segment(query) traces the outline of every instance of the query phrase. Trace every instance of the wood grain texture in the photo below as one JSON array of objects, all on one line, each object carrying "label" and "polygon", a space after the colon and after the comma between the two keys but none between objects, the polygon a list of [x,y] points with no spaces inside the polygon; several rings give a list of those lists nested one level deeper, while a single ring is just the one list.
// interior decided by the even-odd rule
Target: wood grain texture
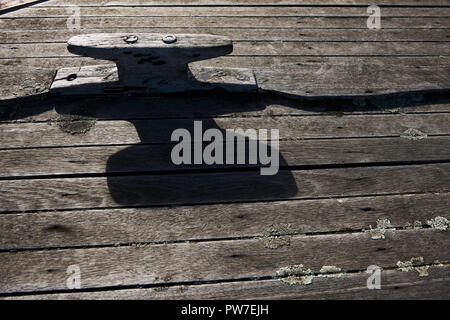
[{"label": "wood grain texture", "polygon": [[[13,99],[31,94],[48,91],[57,69],[63,67],[78,67],[86,65],[110,64],[111,62],[82,57],[72,57],[26,58],[0,59],[0,64],[4,70],[3,77],[0,77],[0,100],[8,100]],[[276,64],[285,63],[339,63],[391,65],[413,66],[417,67],[428,66],[447,66],[450,57],[439,56],[429,57],[414,57],[396,56],[376,57],[372,56],[350,57],[308,56],[223,56],[215,59],[192,63],[195,66],[210,66],[238,68],[248,68],[269,67]]]},{"label": "wood grain texture", "polygon": [[[439,194],[415,194],[388,196],[341,198],[333,199],[297,200],[274,202],[174,207],[63,211],[0,215],[0,250],[34,248],[52,248],[123,245],[137,243],[154,243],[219,239],[235,239],[241,237],[261,237],[260,241],[269,245],[272,240],[275,247],[289,244],[291,236],[284,236],[280,240],[267,238],[268,230],[274,229],[283,234],[351,232],[375,228],[379,219],[388,219],[395,228],[405,228],[419,220],[425,228],[428,221],[438,216],[450,218],[447,208],[450,204],[450,193]],[[388,232],[385,236],[389,239],[392,234]],[[288,225],[287,229],[281,228]]]},{"label": "wood grain texture", "polygon": [[[133,32],[161,32],[170,34],[185,33],[201,34],[202,33],[213,34],[230,37],[234,42],[241,41],[301,41],[305,42],[324,41],[352,41],[361,42],[376,41],[380,42],[387,41],[412,41],[417,42],[421,41],[425,42],[436,41],[446,42],[450,41],[448,29],[416,29],[412,30],[408,29],[384,29],[380,31],[376,31],[365,29],[327,29],[326,31],[315,29],[302,29],[298,30],[283,28],[260,28],[256,29],[246,28],[196,27],[187,27],[183,28],[169,27],[160,27],[156,26],[151,28],[139,27],[133,28]],[[8,31],[0,33],[0,43],[5,44],[38,43],[53,43],[57,42],[64,43],[73,36],[82,34],[108,32],[114,33],[127,31],[122,28],[82,28],[84,29],[62,30],[44,30]]]},{"label": "wood grain texture", "polygon": [[[325,97],[367,97],[402,93],[406,94],[427,92],[444,93],[450,92],[450,67],[409,67],[390,65],[383,66],[363,64],[359,65],[311,63],[305,64],[290,64],[276,65],[269,68],[242,69],[190,67],[189,71],[191,75],[191,81],[184,80],[187,73],[186,63],[177,63],[191,60],[194,52],[201,52],[194,48],[168,50],[164,48],[159,49],[148,47],[133,48],[91,47],[82,47],[69,45],[69,50],[82,56],[89,55],[101,57],[116,61],[117,67],[101,65],[78,68],[64,68],[59,70],[49,92],[55,95],[96,95],[106,93],[110,90],[123,90],[121,94],[149,92],[156,94],[160,93],[191,92],[197,90],[207,90],[222,88],[230,92],[271,92],[297,99]],[[142,63],[142,54],[146,54],[151,49],[153,54],[157,54],[150,63]],[[124,50],[137,58],[122,58]],[[203,60],[208,53],[197,54],[195,60]],[[106,34],[93,34],[89,37],[100,38]],[[120,39],[119,34],[112,34],[114,38]],[[163,67],[155,62],[164,62]],[[68,79],[74,74],[77,79]],[[112,78],[105,81],[105,76]]]},{"label": "wood grain texture", "polygon": [[321,97],[319,96],[360,95],[387,94],[391,93],[432,90],[443,90],[450,89],[450,68],[440,67],[419,67],[385,66],[361,64],[361,65],[310,63],[312,64],[290,64],[258,69],[254,71],[259,90],[281,93],[292,97],[303,96]]},{"label": "wood grain texture", "polygon": [[425,113],[445,113],[450,112],[449,95],[432,93],[418,94],[394,95],[390,97],[378,98],[374,97],[362,100],[342,99],[293,100],[270,94],[224,94],[204,92],[200,94],[155,96],[128,97],[118,96],[88,97],[80,97],[74,98],[69,102],[63,97],[47,97],[40,99],[21,99],[2,104],[1,109],[0,122],[8,123],[17,122],[32,122],[57,121],[66,115],[72,115],[89,116],[96,119],[115,120],[172,119],[176,118],[197,119],[232,117],[308,116],[330,116],[386,114],[398,113],[402,114]]},{"label": "wood grain texture", "polygon": [[[332,5],[336,6],[345,5],[358,5],[367,6],[367,0],[361,0],[283,0],[268,1],[256,0],[172,0],[168,1],[162,0],[153,0],[149,1],[145,0],[126,0],[106,1],[100,2],[93,0],[54,0],[48,3],[38,5],[41,6],[45,6],[49,5],[54,6],[58,6],[77,5],[84,6],[88,5],[93,6],[105,5],[114,6],[120,5],[137,6],[179,5],[190,6],[212,5],[219,6],[265,5],[285,6],[306,5]],[[419,6],[429,6],[436,5],[449,6],[449,0],[381,0],[377,3],[380,5]]]},{"label": "wood grain texture", "polygon": [[[435,192],[449,192],[450,181],[449,168],[450,164],[440,164],[333,169],[286,171],[282,170],[273,176],[261,176],[259,171],[196,174],[120,176],[83,178],[14,180],[0,181],[0,187],[3,191],[0,195],[1,210],[4,212],[15,211],[113,207],[128,206],[175,205],[205,203],[262,201],[289,199],[387,194],[398,193]],[[122,165],[119,153],[115,158],[110,159],[107,167],[114,167],[118,163]]]},{"label": "wood grain texture", "polygon": [[[449,66],[449,0],[383,0],[376,3],[382,6],[382,30],[367,30],[367,2],[360,0],[279,0],[270,2],[258,0],[129,0],[107,1],[81,0],[52,0],[0,16],[0,149],[0,283],[0,295],[4,299],[17,292],[19,298],[46,299],[88,298],[133,299],[299,299],[303,298],[428,299],[449,298],[448,231],[431,228],[427,221],[437,216],[448,218],[450,184],[448,126],[449,103],[447,93],[406,94],[374,99],[324,99],[295,101],[272,95],[186,95],[178,97],[80,97],[70,102],[46,95],[57,68],[100,64],[106,62],[68,54],[66,42],[71,36],[88,33],[115,32],[207,33],[231,37],[236,46],[232,55],[196,63],[203,66],[262,68],[288,62],[375,63],[379,65]],[[206,128],[281,128],[281,170],[277,176],[261,177],[257,169],[174,168],[168,158],[170,134],[175,128],[192,126],[193,119],[202,119]],[[279,268],[302,263],[316,273],[325,265],[335,265],[349,272],[338,278],[314,277],[312,284],[289,286],[275,277]],[[430,276],[420,278],[416,271],[400,272],[396,267],[398,261],[407,261],[414,257],[423,257]],[[366,267],[374,264],[384,267],[381,290],[366,290]],[[67,267],[73,263],[81,267],[82,291],[66,293]],[[380,219],[389,219],[398,230],[386,230],[385,239],[374,241],[366,230]],[[290,225],[283,245],[273,250],[267,246],[267,232],[283,225]],[[66,22],[73,4],[81,6],[81,30],[68,30]],[[427,139],[411,140],[399,137],[411,127],[429,135]],[[420,220],[420,228],[410,226]]]},{"label": "wood grain texture", "polygon": [[[229,56],[270,56],[274,55],[301,56],[328,56],[332,55],[341,56],[361,56],[378,55],[381,49],[382,55],[397,56],[423,56],[421,55],[432,56],[449,55],[450,51],[448,44],[444,42],[436,42],[431,45],[424,46],[422,43],[390,42],[375,43],[371,42],[350,42],[343,46],[336,46],[336,43],[330,42],[310,42],[306,44],[302,42],[238,42],[233,45],[233,51]],[[76,56],[67,51],[67,45],[60,43],[51,44],[47,43],[37,45],[33,44],[28,44],[0,45],[0,58],[29,58],[52,57],[72,57]]]},{"label": "wood grain texture", "polygon": [[0,4],[0,10],[10,9],[13,8],[21,7],[25,5],[30,5],[43,1],[29,0],[2,0],[2,2]]},{"label": "wood grain texture", "polygon": [[[83,147],[0,150],[0,177],[29,177],[57,175],[90,174],[103,174],[105,170],[105,165],[111,157],[118,153],[127,153],[123,161],[127,165],[111,168],[108,174],[113,174],[129,172],[141,172],[180,171],[199,168],[196,164],[179,166],[174,165],[170,158],[171,151],[174,145],[148,145],[134,146],[127,145],[119,146]],[[413,140],[402,138],[346,139],[291,141],[281,141],[279,152],[283,157],[285,166],[305,166],[367,164],[395,162],[409,162],[446,161],[450,160],[450,137],[431,137],[421,140]],[[256,167],[260,165],[213,165],[208,168],[233,168],[249,166]]]},{"label": "wood grain texture", "polygon": [[[202,125],[204,131],[209,128],[230,129],[241,128],[245,130],[251,128],[256,130],[263,129],[279,129],[280,140],[357,137],[399,137],[408,129],[413,128],[429,135],[445,135],[449,133],[448,123],[450,115],[446,113],[440,114],[431,114],[351,115],[340,117],[332,116],[310,117],[262,118],[219,118],[206,120]],[[2,137],[0,144],[1,149],[60,146],[75,146],[150,143],[170,143],[172,132],[179,128],[184,128],[193,134],[194,119],[146,120],[120,121],[116,120],[89,122],[96,120],[77,121],[81,128],[79,134],[73,134],[69,126],[73,122],[67,118],[61,117],[60,121],[41,123],[0,124],[0,133]]]},{"label": "wood grain texture", "polygon": [[[220,57],[203,62],[196,62],[195,64],[207,66],[247,67],[255,67],[268,66],[276,64],[293,62],[297,63],[308,62],[343,62],[387,64],[395,64],[411,66],[446,66],[450,58],[446,56],[406,56],[404,55],[366,56],[306,56],[228,56]],[[23,68],[29,67],[36,68],[50,68],[53,72],[56,68],[89,65],[95,65],[103,63],[109,63],[111,62],[84,57],[72,56],[68,57],[27,58],[10,58],[0,59],[1,66]],[[26,62],[25,66],[22,64]]]},{"label": "wood grain texture", "polygon": [[280,299],[284,300],[291,299],[354,299],[358,300],[377,299],[432,299],[437,300],[449,298],[448,291],[450,267],[432,267],[429,271],[430,275],[425,278],[418,278],[416,274],[411,272],[403,272],[395,270],[385,270],[381,271],[382,286],[380,290],[367,290],[366,284],[368,273],[346,274],[339,278],[315,278],[312,284],[305,286],[290,286],[278,280],[240,281],[225,283],[194,285],[160,286],[144,289],[129,289],[89,292],[29,295],[7,298],[13,300],[27,299],[34,300],[74,300],[87,299],[94,300],[111,299],[150,300],[161,299],[176,300],[181,299],[185,300],[234,299]]},{"label": "wood grain texture", "polygon": [[[364,17],[368,17],[367,6],[355,7],[340,7],[306,6],[302,7],[284,6],[259,7],[255,6],[237,6],[217,7],[211,6],[181,7],[169,7],[143,6],[139,7],[129,6],[94,6],[90,7],[86,6],[81,6],[80,11],[81,15],[86,17],[91,16],[101,17],[104,16],[124,16],[129,17],[146,16],[150,17],[169,16],[174,17],[179,16],[198,17],[205,16],[209,17],[220,16],[255,16],[290,17],[294,16],[301,17],[316,16],[340,16],[349,17],[353,16]],[[431,7],[417,7],[413,8],[407,7],[386,7],[381,10],[384,17],[419,17],[445,17],[450,16],[450,8],[446,7],[435,8]],[[64,7],[53,7],[51,3],[47,3],[51,6],[34,6],[21,10],[3,14],[0,19],[5,18],[42,17],[40,18],[59,17],[69,17],[72,13],[70,6]]]},{"label": "wood grain texture", "polygon": [[408,260],[412,257],[422,257],[425,263],[431,263],[436,260],[443,261],[449,257],[445,249],[449,244],[450,239],[446,231],[428,230],[408,230],[391,232],[388,239],[379,242],[371,239],[369,234],[362,233],[319,236],[293,236],[290,245],[273,250],[265,247],[259,239],[189,243],[163,244],[158,245],[59,250],[49,250],[0,253],[0,257],[3,262],[0,266],[0,292],[3,293],[66,289],[67,267],[74,264],[80,266],[83,288],[96,288],[126,285],[140,285],[173,283],[191,281],[204,281],[228,279],[239,279],[276,276],[276,272],[281,268],[293,265],[303,264],[314,272],[318,272],[323,265],[332,265],[340,267],[343,271],[352,270],[365,270],[370,265],[376,265],[383,268],[396,266],[397,262]]},{"label": "wood grain texture", "polygon": [[[0,77],[0,100],[8,100],[29,95],[34,94],[48,90],[55,74],[56,70],[62,67],[78,67],[88,65],[109,64],[112,62],[83,57],[71,56],[69,57],[27,58],[10,58],[0,59],[0,64],[2,68],[4,76]],[[285,63],[363,63],[384,65],[391,64],[410,66],[445,66],[450,62],[450,57],[440,56],[421,56],[417,57],[393,56],[367,56],[355,57],[351,56],[343,57],[317,56],[225,56],[217,58],[194,63],[194,65],[201,66],[236,67],[240,68],[269,67],[276,64]]]},{"label": "wood grain texture", "polygon": [[[353,56],[260,56],[229,56],[220,57],[202,62],[196,62],[195,65],[212,66],[237,67],[260,67],[283,63],[330,62],[343,63],[341,62],[364,63],[387,64],[395,64],[411,66],[446,66],[450,58],[445,56],[394,56],[390,55],[382,56],[363,56],[359,57]],[[57,68],[66,67],[78,67],[86,65],[112,64],[108,61],[97,60],[86,57],[71,56],[69,57],[26,58],[10,58],[0,59],[0,64],[3,68],[8,69],[15,68],[19,70],[30,68],[41,68],[50,69],[53,73]]]},{"label": "wood grain texture", "polygon": [[[136,17],[132,19],[124,19],[121,17],[112,16],[100,17],[81,17],[82,28],[102,28],[121,27],[125,28],[142,27],[181,27],[185,26],[192,27],[213,27],[218,25],[222,28],[228,27],[269,28],[281,27],[286,28],[302,28],[327,29],[342,28],[367,29],[367,17],[347,17],[343,19],[342,17],[283,17],[283,19],[272,17],[200,17]],[[4,30],[17,30],[62,29],[68,29],[67,23],[67,18],[58,17],[56,18],[35,18],[32,17],[24,19],[19,18],[7,19],[0,19],[0,27]],[[440,17],[383,17],[383,28],[390,29],[418,29],[441,28],[448,28],[450,24],[448,18]]]}]

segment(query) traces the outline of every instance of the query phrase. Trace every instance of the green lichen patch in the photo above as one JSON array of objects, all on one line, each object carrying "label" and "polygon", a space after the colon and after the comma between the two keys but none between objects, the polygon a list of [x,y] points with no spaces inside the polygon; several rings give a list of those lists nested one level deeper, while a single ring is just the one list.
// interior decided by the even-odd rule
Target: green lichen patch
[{"label": "green lichen patch", "polygon": [[318,277],[340,277],[344,275],[341,268],[334,266],[329,266],[325,265],[320,269]]},{"label": "green lichen patch", "polygon": [[427,221],[427,224],[431,226],[432,228],[440,230],[447,230],[450,224],[449,220],[444,217],[438,216],[434,218]]},{"label": "green lichen patch", "polygon": [[307,285],[312,283],[315,278],[338,278],[343,276],[346,272],[342,272],[342,269],[338,267],[329,265],[325,265],[320,269],[319,274],[315,275],[309,268],[304,267],[304,264],[294,265],[280,268],[277,272],[277,276],[281,277],[281,281],[290,285]]},{"label": "green lichen patch", "polygon": [[403,261],[405,262],[399,261],[397,262],[397,266],[401,271],[408,272],[414,270],[414,263],[423,263],[424,261],[423,257],[413,257],[408,261]]},{"label": "green lichen patch", "polygon": [[389,219],[380,219],[378,220],[377,221],[377,227],[373,229],[371,225],[368,227],[371,228],[367,231],[370,233],[372,239],[375,240],[385,239],[385,236],[386,230],[395,230]]},{"label": "green lichen patch", "polygon": [[416,267],[415,270],[419,273],[419,277],[425,277],[429,275],[428,272],[429,266],[427,265],[425,266]]},{"label": "green lichen patch", "polygon": [[289,246],[291,241],[291,236],[289,235],[295,232],[290,224],[286,224],[282,223],[280,224],[272,225],[264,231],[263,235],[261,239],[265,247],[272,249],[276,249],[282,246]]},{"label": "green lichen patch", "polygon": [[434,260],[436,261],[433,261],[433,266],[439,267],[443,267],[444,265],[443,263],[438,260]]},{"label": "green lichen patch", "polygon": [[308,285],[312,283],[314,276],[293,276],[281,279],[284,282],[290,285]]},{"label": "green lichen patch", "polygon": [[299,265],[294,265],[280,268],[276,273],[278,277],[282,277],[280,280],[290,285],[307,285],[312,283],[314,276],[309,268],[305,268],[302,263]]},{"label": "green lichen patch", "polygon": [[428,137],[429,136],[425,133],[420,131],[420,130],[412,128],[410,128],[408,129],[399,136],[410,140],[420,140]]},{"label": "green lichen patch", "polygon": [[305,275],[312,274],[312,273],[311,269],[304,267],[303,263],[298,265],[294,265],[280,268],[276,273],[279,277],[298,275]]},{"label": "green lichen patch", "polygon": [[420,229],[424,228],[422,226],[422,222],[418,220],[415,220],[413,224],[413,228],[416,229]]},{"label": "green lichen patch", "polygon": [[340,272],[341,270],[341,268],[334,266],[330,266],[324,265],[320,270],[319,272],[322,273],[333,273]]},{"label": "green lichen patch", "polygon": [[429,266],[427,265],[423,266],[421,265],[417,266],[414,264],[423,264],[424,262],[424,258],[422,257],[413,257],[408,261],[403,261],[405,262],[399,261],[397,262],[397,266],[399,270],[405,272],[414,271],[418,272],[419,276],[419,277],[423,277],[428,276],[428,272]]},{"label": "green lichen patch", "polygon": [[423,228],[422,222],[418,220],[415,220],[412,224],[409,222],[406,223],[404,227],[406,228],[404,229],[411,229],[418,230]]}]

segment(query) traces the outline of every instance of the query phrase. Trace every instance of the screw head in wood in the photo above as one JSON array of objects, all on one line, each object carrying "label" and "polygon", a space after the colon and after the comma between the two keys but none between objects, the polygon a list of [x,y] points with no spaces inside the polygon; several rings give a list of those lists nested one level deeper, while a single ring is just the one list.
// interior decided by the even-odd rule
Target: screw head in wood
[{"label": "screw head in wood", "polygon": [[177,39],[175,35],[170,34],[168,35],[164,35],[162,38],[162,40],[163,42],[168,44],[173,43],[177,41]]},{"label": "screw head in wood", "polygon": [[129,35],[123,38],[123,39],[126,43],[131,44],[136,43],[138,41],[138,37],[134,35]]},{"label": "screw head in wood", "polygon": [[67,76],[66,80],[69,81],[75,81],[73,80],[77,79],[77,74],[71,74]]}]

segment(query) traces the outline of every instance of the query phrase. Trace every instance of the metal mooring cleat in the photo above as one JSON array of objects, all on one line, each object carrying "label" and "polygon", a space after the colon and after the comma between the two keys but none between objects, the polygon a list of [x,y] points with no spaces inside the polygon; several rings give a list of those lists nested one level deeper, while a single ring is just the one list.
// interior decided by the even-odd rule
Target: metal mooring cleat
[{"label": "metal mooring cleat", "polygon": [[301,97],[372,96],[396,93],[431,90],[436,91],[448,90],[450,86],[450,66],[407,66],[372,64],[355,60],[355,63],[324,63],[320,62],[276,65],[256,69],[234,68],[200,67],[188,66],[189,63],[217,57],[231,53],[233,49],[232,41],[228,37],[202,34],[167,34],[142,33],[136,34],[102,33],[76,36],[68,40],[68,50],[73,53],[98,59],[114,61],[116,65],[89,66],[78,68],[64,68],[59,70],[51,87],[51,93],[68,95],[75,94],[132,93],[168,93],[214,89],[219,88],[234,92],[261,91],[269,91],[294,98]]},{"label": "metal mooring cleat", "polygon": [[251,91],[257,89],[255,80],[252,70],[237,68],[222,69],[212,68],[197,68],[194,76],[188,67],[188,63],[218,57],[231,53],[233,49],[232,41],[228,37],[200,34],[184,34],[170,35],[147,33],[134,34],[106,33],[75,36],[68,41],[68,49],[71,53],[98,59],[114,61],[116,66],[107,65],[89,66],[78,68],[65,68],[58,70],[55,80],[51,87],[51,93],[72,94],[86,94],[134,92],[149,93],[164,93],[214,89],[220,87],[230,91]]}]

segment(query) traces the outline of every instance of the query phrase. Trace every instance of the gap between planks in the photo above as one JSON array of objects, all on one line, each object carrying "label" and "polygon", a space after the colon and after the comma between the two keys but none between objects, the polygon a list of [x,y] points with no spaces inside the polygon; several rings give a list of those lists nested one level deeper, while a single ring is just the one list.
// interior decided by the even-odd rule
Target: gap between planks
[{"label": "gap between planks", "polygon": [[[0,267],[0,272],[3,276],[0,281],[0,290],[4,295],[16,292],[30,292],[42,290],[66,290],[66,270],[68,265],[77,264],[83,272],[83,288],[91,290],[118,286],[161,285],[168,283],[178,284],[183,282],[214,281],[268,277],[274,277],[280,268],[302,263],[315,274],[324,265],[335,265],[344,271],[364,270],[370,265],[376,265],[382,268],[394,268],[398,261],[407,261],[413,257],[423,257],[423,264],[438,263],[437,260],[446,262],[448,258],[447,253],[444,249],[449,240],[448,235],[441,231],[427,229],[423,230],[406,230],[393,233],[382,243],[372,240],[368,234],[345,234],[321,236],[293,236],[290,245],[273,250],[265,247],[259,239],[227,241],[169,244],[129,247],[79,249],[45,250],[41,251],[0,253],[3,263]],[[323,254],[317,255],[318,249]],[[361,254],[355,255],[355,251]]]},{"label": "gap between planks", "polygon": [[367,280],[368,274],[362,272],[346,274],[339,279],[329,278],[316,278],[312,284],[307,286],[290,286],[283,283],[279,280],[247,280],[205,284],[189,284],[169,286],[159,286],[127,289],[115,288],[91,291],[68,291],[57,293],[30,293],[26,295],[12,295],[1,298],[7,300],[19,300],[23,299],[38,300],[80,300],[131,299],[135,300],[176,299],[192,300],[231,299],[321,299],[327,298],[332,299],[440,299],[448,297],[442,292],[448,292],[447,288],[449,279],[448,274],[450,268],[446,267],[441,270],[434,269],[431,278],[424,280],[418,280],[414,274],[401,272],[394,270],[384,270],[380,273],[384,283],[381,290],[369,290],[363,285]]},{"label": "gap between planks", "polygon": [[[76,248],[138,245],[183,242],[218,241],[257,238],[273,248],[289,245],[291,237],[297,235],[313,236],[350,233],[360,233],[377,227],[377,221],[388,219],[394,228],[398,230],[429,228],[429,221],[439,216],[450,219],[446,209],[450,204],[449,193],[432,193],[428,194],[412,194],[305,200],[294,200],[254,203],[238,203],[234,204],[151,208],[104,209],[45,212],[12,213],[0,215],[0,224],[2,228],[0,235],[0,251]],[[385,236],[390,237],[393,230],[387,230]]]},{"label": "gap between planks", "polygon": [[[447,66],[450,59],[444,56],[406,56],[402,55],[398,56],[389,55],[383,56],[319,56],[226,56],[204,61],[200,63],[195,63],[196,65],[205,66],[230,67],[260,67],[283,63],[323,63],[327,62],[338,63],[346,63],[350,62],[357,63],[392,64],[411,66]],[[110,61],[97,60],[86,57],[70,56],[72,57],[23,58],[0,58],[0,65],[4,68],[9,68],[24,69],[24,63],[30,68],[51,69],[46,71],[52,72],[61,67],[79,67],[87,65],[111,64]],[[11,81],[17,81],[13,77]]]},{"label": "gap between planks", "polygon": [[[417,29],[442,28],[449,28],[448,18],[442,17],[385,17],[382,19],[383,25],[383,29],[377,31],[367,29],[367,17],[281,17],[232,17],[228,16],[222,17],[153,17],[133,17],[132,21],[116,16],[112,17],[84,17],[81,21],[83,28],[112,28],[125,27],[129,28],[138,27],[244,27],[251,29],[259,28],[328,29],[364,29],[368,32],[380,32],[384,29]],[[5,18],[0,20],[0,26],[4,31],[14,30],[67,29],[67,18]]]},{"label": "gap between planks", "polygon": [[[262,6],[277,7],[281,6],[296,7],[312,6],[319,7],[339,7],[337,6],[353,7],[362,6],[367,7],[367,1],[361,0],[308,0],[281,0],[273,1],[251,0],[172,0],[168,1],[164,0],[119,0],[115,1],[110,1],[102,6],[116,6],[161,7],[168,7],[177,6],[186,7],[191,6],[195,7],[202,6],[230,6],[234,7],[241,6]],[[448,0],[379,0],[378,3],[381,6],[404,6],[419,7],[442,6],[447,6],[450,4]],[[65,7],[69,5],[89,6],[98,7],[98,2],[94,0],[56,0],[51,3],[52,7],[60,6]],[[37,7],[47,7],[49,3],[36,4]]]},{"label": "gap between planks", "polygon": [[[0,179],[4,180],[8,179],[69,178],[88,176],[101,176],[124,175],[187,172],[202,172],[243,170],[252,168],[256,170],[259,166],[253,165],[211,165],[207,168],[191,165],[176,166],[170,161],[169,156],[174,145],[126,145],[122,146],[99,146],[79,147],[0,150],[0,167],[4,168],[0,175]],[[282,141],[279,150],[285,162],[282,170],[290,169],[337,168],[349,167],[418,164],[445,162],[450,161],[450,151],[447,147],[450,141],[450,137],[429,137],[425,140],[414,141],[402,138],[344,139],[301,141]],[[126,158],[129,164],[125,167],[112,168],[105,173],[105,164],[119,152],[130,152]]]},{"label": "gap between planks", "polygon": [[[150,28],[141,27],[137,28],[133,28],[134,32],[145,32],[182,33],[202,33],[222,35],[230,37],[234,42],[251,41],[283,41],[324,42],[328,41],[343,42],[406,42],[410,41],[421,42],[426,42],[439,41],[446,42],[450,41],[449,36],[450,32],[446,29],[409,30],[407,29],[391,29],[385,30],[381,33],[377,32],[371,32],[361,29],[327,29],[325,33],[323,30],[305,29],[295,31],[291,29],[274,29],[262,28],[257,30],[245,28],[222,28],[218,27],[206,28],[182,28],[160,27]],[[85,28],[84,29],[66,30],[45,30],[11,31],[5,32],[0,34],[0,44],[22,44],[31,43],[35,44],[44,43],[66,43],[68,39],[75,35],[91,33],[114,32],[127,32],[126,28],[111,28],[107,29]]]},{"label": "gap between planks", "polygon": [[[422,42],[351,42],[345,43],[339,42],[340,46],[336,47],[336,44],[332,42],[309,42],[306,44],[300,41],[279,43],[275,41],[257,42],[246,41],[234,43],[234,51],[226,57],[276,56],[309,57],[317,56],[338,57],[350,56],[355,57],[378,56],[401,56],[422,57],[443,56],[450,55],[450,46],[445,42],[434,42],[432,47],[429,42],[425,48]],[[0,45],[0,59],[25,58],[51,58],[76,57],[76,55],[70,54],[67,50],[67,44],[63,43],[52,44],[50,43],[43,43],[39,45],[27,44]]]},{"label": "gap between planks", "polygon": [[[253,7],[175,7],[115,7],[111,6],[105,7],[86,7],[80,6],[82,16],[124,16],[128,17],[145,16],[185,16],[189,17],[202,16],[256,16],[260,17],[269,16],[286,17],[293,16],[304,17],[313,16],[317,17],[326,16],[359,16],[368,17],[367,6],[355,7],[297,7],[293,6]],[[440,7],[425,8],[421,7],[382,7],[382,15],[386,17],[397,17],[402,16],[413,17],[435,17],[450,16],[450,8]],[[63,7],[42,6],[40,7],[31,7],[21,10],[3,14],[0,18],[18,18],[37,17],[44,18],[65,16],[66,17],[70,16],[73,9],[71,6]]]},{"label": "gap between planks", "polygon": [[[170,205],[182,205],[270,201],[294,199],[334,198],[339,197],[408,193],[447,192],[450,184],[449,163],[437,164],[330,169],[281,171],[275,176],[260,176],[259,171],[219,173],[155,175],[119,176],[103,178],[95,177],[57,179],[0,180],[0,188],[7,191],[0,195],[0,200],[3,204],[1,210],[7,212],[70,209],[137,207],[144,207]],[[113,158],[107,165],[111,166],[114,162]]]},{"label": "gap between planks", "polygon": [[[18,123],[56,121],[63,119],[64,115],[76,115],[80,113],[95,119],[114,120],[127,120],[188,119],[225,118],[229,117],[248,118],[314,116],[334,116],[384,114],[446,113],[450,112],[450,94],[434,94],[436,93],[399,95],[384,99],[369,98],[366,105],[358,105],[359,101],[348,99],[293,100],[273,94],[222,94],[205,92],[200,94],[192,94],[180,96],[157,96],[137,97],[129,96],[79,97],[70,103],[63,97],[54,97],[50,96],[43,100],[32,98],[22,98],[1,104],[2,112],[0,123]],[[34,71],[36,76],[35,82],[49,75],[47,70],[14,69],[15,75],[29,75]]]},{"label": "gap between planks", "polygon": [[[449,113],[429,113],[424,114],[392,114],[348,115],[340,117],[326,115],[316,116],[244,118],[196,118],[203,121],[203,130],[214,128],[221,130],[237,128],[247,129],[251,128],[256,130],[260,129],[275,128],[279,130],[279,140],[354,138],[398,137],[403,135],[407,129],[413,128],[431,136],[443,136],[449,134],[448,129]],[[6,123],[0,124],[0,130],[2,137],[0,144],[0,149],[72,146],[105,145],[111,144],[170,143],[172,133],[175,129],[184,128],[193,136],[193,119],[168,119],[119,121],[121,120],[94,120],[87,118],[79,123],[80,128],[87,127],[80,134],[72,133],[63,127],[71,122],[58,121],[31,123]]]}]

